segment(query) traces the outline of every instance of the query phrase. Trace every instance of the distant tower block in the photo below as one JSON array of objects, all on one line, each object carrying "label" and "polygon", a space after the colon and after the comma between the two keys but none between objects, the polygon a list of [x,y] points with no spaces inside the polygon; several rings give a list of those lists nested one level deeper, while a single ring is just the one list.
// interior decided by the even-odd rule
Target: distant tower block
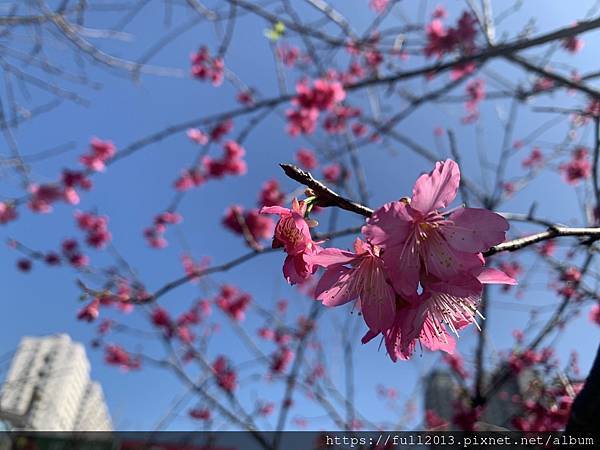
[{"label": "distant tower block", "polygon": [[0,419],[6,421],[15,429],[50,431],[111,431],[112,427],[109,414],[100,385],[90,379],[90,365],[83,346],[72,341],[67,335],[61,334],[43,337],[23,337],[14,356],[6,379],[0,391]]}]

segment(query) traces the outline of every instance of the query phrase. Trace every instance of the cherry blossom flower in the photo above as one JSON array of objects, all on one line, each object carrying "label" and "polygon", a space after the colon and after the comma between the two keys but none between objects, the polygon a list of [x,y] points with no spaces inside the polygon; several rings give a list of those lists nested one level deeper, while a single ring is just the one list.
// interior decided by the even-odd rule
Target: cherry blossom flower
[{"label": "cherry blossom flower", "polygon": [[287,368],[292,361],[294,357],[294,352],[290,348],[286,346],[282,346],[272,357],[270,368],[271,372],[276,374],[280,374],[285,372]]},{"label": "cherry blossom flower", "polygon": [[254,96],[252,90],[248,89],[239,92],[236,98],[238,102],[244,105],[253,105],[254,103]]},{"label": "cherry blossom flower", "polygon": [[258,406],[257,411],[259,415],[264,417],[269,416],[273,412],[275,408],[275,404],[272,402],[260,402]]},{"label": "cherry blossom flower", "polygon": [[74,239],[67,239],[62,242],[62,253],[71,266],[77,268],[86,267],[89,263],[89,258],[85,255],[81,253],[78,242]]},{"label": "cherry blossom flower", "polygon": [[246,151],[237,142],[230,140],[223,145],[224,154],[221,159],[214,159],[208,155],[204,157],[202,162],[208,176],[215,178],[221,178],[225,175],[242,175],[246,173],[247,167],[243,157]]},{"label": "cherry blossom flower", "polygon": [[139,358],[134,358],[124,349],[118,345],[112,344],[105,347],[105,362],[110,365],[114,365],[120,367],[123,371],[136,370],[141,368],[141,362]]},{"label": "cherry blossom flower", "polygon": [[306,169],[309,170],[315,169],[318,165],[318,162],[316,156],[312,150],[302,148],[297,151],[296,155],[296,159],[301,166]]},{"label": "cherry blossom flower", "polygon": [[231,366],[228,360],[223,356],[218,356],[212,364],[212,368],[216,379],[217,385],[227,393],[232,394],[235,390],[237,386],[237,375],[235,371]]},{"label": "cherry blossom flower", "polygon": [[47,265],[51,266],[55,266],[60,265],[61,262],[60,257],[57,253],[53,252],[49,252],[44,255],[44,261]]},{"label": "cherry blossom flower", "polygon": [[199,275],[202,271],[208,268],[210,263],[210,257],[203,257],[199,262],[195,262],[191,255],[187,254],[183,254],[180,259],[185,273],[187,276],[191,277],[191,282],[196,283],[200,277]]},{"label": "cherry blossom flower", "polygon": [[31,271],[33,265],[31,260],[26,258],[22,258],[17,261],[17,267],[19,271],[26,273]]},{"label": "cherry blossom flower", "polygon": [[293,67],[297,63],[300,58],[300,50],[296,47],[285,44],[282,44],[277,47],[276,51],[277,55],[284,65],[288,67]]},{"label": "cherry blossom flower", "polygon": [[17,219],[17,215],[16,208],[12,204],[5,202],[0,202],[0,225],[2,225]]},{"label": "cherry blossom flower", "polygon": [[209,136],[205,133],[198,129],[192,128],[187,131],[187,135],[190,140],[200,145],[205,145],[207,144],[209,140]]},{"label": "cherry blossom flower", "polygon": [[541,92],[551,90],[555,85],[555,81],[549,78],[545,77],[538,77],[534,82],[532,89],[535,92]]},{"label": "cherry blossom flower", "polygon": [[344,80],[345,83],[350,83],[355,82],[365,77],[366,73],[362,65],[358,61],[353,61],[349,66],[348,70],[346,73],[346,77]]},{"label": "cherry blossom flower", "polygon": [[52,204],[62,199],[63,199],[63,191],[60,186],[47,184],[40,185],[32,184],[29,188],[31,195],[28,205],[31,210],[38,213],[50,213],[52,210]]},{"label": "cherry blossom flower", "polygon": [[191,55],[192,67],[192,75],[196,78],[202,80],[210,80],[214,86],[218,86],[222,84],[224,73],[224,63],[222,58],[218,57],[211,57],[208,47],[202,46],[197,53]]},{"label": "cherry blossom flower", "polygon": [[116,152],[116,146],[110,141],[103,141],[95,137],[91,139],[90,148],[90,153],[84,155],[80,158],[80,162],[89,169],[97,172],[104,171],[106,166],[106,162],[112,158],[113,158]]},{"label": "cherry blossom flower", "polygon": [[552,256],[554,253],[556,248],[556,244],[555,240],[551,239],[553,240],[548,240],[542,243],[542,244],[539,248],[539,253],[543,256]]},{"label": "cherry blossom flower", "polygon": [[439,19],[443,19],[447,17],[447,12],[444,6],[440,4],[441,5],[437,5],[432,14],[432,17],[435,18]]},{"label": "cherry blossom flower", "polygon": [[210,130],[209,134],[210,140],[218,142],[225,136],[230,133],[233,128],[233,121],[229,118],[218,123]]},{"label": "cherry blossom flower", "polygon": [[77,192],[77,188],[85,190],[90,190],[92,186],[92,182],[83,172],[64,169],[62,173],[61,181],[63,186],[63,198],[67,203],[74,204],[79,203],[79,196]]},{"label": "cherry blossom flower", "polygon": [[316,109],[320,111],[332,110],[337,105],[344,100],[346,93],[340,82],[323,79],[316,79],[311,87],[305,82],[298,83],[296,87],[297,93],[293,103],[304,109]]},{"label": "cherry blossom flower", "polygon": [[103,319],[98,326],[97,330],[99,335],[106,335],[110,332],[113,327],[114,323],[115,322],[109,319]]},{"label": "cherry blossom flower", "polygon": [[458,64],[454,66],[450,72],[450,78],[452,81],[456,81],[474,72],[476,68],[476,64],[472,62],[465,62],[467,63]]},{"label": "cherry blossom flower", "polygon": [[[273,228],[273,220],[260,214],[257,209],[252,209],[244,212],[243,208],[237,205],[234,205],[228,208],[222,221],[223,225],[228,229],[233,232],[240,235],[244,235],[244,226],[255,242],[268,238],[272,234]],[[248,245],[252,244],[250,241]]]},{"label": "cherry blossom flower", "polygon": [[176,335],[181,342],[187,345],[192,345],[196,337],[195,335],[187,325],[178,325],[176,328]]},{"label": "cherry blossom flower", "polygon": [[297,136],[301,134],[311,134],[315,131],[318,118],[319,118],[319,111],[316,109],[300,109],[296,110],[288,110],[286,113],[288,121],[288,125],[287,129],[289,134],[292,136]]},{"label": "cherry blossom flower", "polygon": [[312,239],[309,229],[309,225],[304,218],[306,212],[307,206],[305,202],[294,199],[292,203],[292,208],[290,209],[278,206],[264,207],[260,210],[261,214],[276,214],[281,217],[276,226],[273,241],[272,248],[283,247],[287,255],[283,268],[284,276],[290,284],[301,283],[307,279],[316,271],[317,267],[311,261],[310,257],[318,252],[320,248]]},{"label": "cherry blossom flower", "polygon": [[561,42],[562,47],[571,53],[575,54],[579,52],[583,48],[584,44],[583,40],[577,36],[570,36],[563,39]]},{"label": "cherry blossom flower", "polygon": [[194,168],[192,169],[187,169],[183,170],[181,174],[174,184],[175,189],[181,192],[186,191],[199,186],[203,184],[206,180],[206,179],[198,168]]},{"label": "cherry blossom flower", "polygon": [[336,184],[340,181],[342,174],[342,170],[341,166],[337,163],[333,163],[323,168],[323,176],[325,180],[331,183]]},{"label": "cherry blossom flower", "polygon": [[352,124],[352,133],[357,137],[362,137],[366,135],[368,131],[367,126],[364,124],[360,122],[356,122]]},{"label": "cherry blossom flower", "polygon": [[168,225],[173,225],[178,224],[183,220],[180,214],[170,211],[166,211],[159,214],[154,218],[154,222],[152,226],[145,229],[144,231],[144,235],[151,247],[156,248],[162,248],[166,247],[167,243],[163,236],[166,231]]},{"label": "cherry blossom flower", "polygon": [[[378,323],[378,329],[370,329],[363,339],[366,343],[380,332],[384,335],[388,353],[393,360],[410,358],[417,341],[432,350],[442,350],[452,354],[455,344],[446,327],[458,336],[458,331],[471,323],[476,323],[477,309],[484,283],[515,284],[515,280],[499,270],[484,267],[484,260],[480,253],[504,240],[508,224],[504,218],[488,210],[462,207],[450,212],[439,212],[455,198],[461,174],[455,161],[438,162],[433,172],[421,176],[415,184],[412,198],[389,203],[375,211],[362,231],[371,245],[381,247],[384,267],[390,282],[398,296],[395,305],[395,316],[390,327],[391,318],[387,317],[384,327]],[[377,297],[387,299],[394,294],[387,293]]]},{"label": "cherry blossom flower", "polygon": [[522,167],[530,169],[538,168],[542,166],[544,162],[544,155],[539,147],[534,147],[531,152],[529,156],[522,161]]},{"label": "cherry blossom flower", "polygon": [[174,326],[171,318],[169,313],[163,308],[159,307],[155,307],[152,311],[151,316],[151,321],[154,326],[162,330],[165,336],[169,338],[173,337],[174,330]]},{"label": "cherry blossom flower", "polygon": [[463,123],[472,123],[478,120],[479,116],[479,104],[484,100],[486,95],[485,88],[485,83],[483,79],[473,79],[468,82],[466,86],[466,91],[468,99],[465,103],[465,107],[467,111],[467,115],[462,119]]},{"label": "cherry blossom flower", "polygon": [[475,279],[471,271],[484,265],[479,253],[488,249],[492,246],[504,241],[509,225],[503,217],[488,210],[475,208],[459,208],[451,213],[439,212],[455,199],[460,179],[460,172],[457,164],[451,160],[437,163],[433,171],[420,177],[414,185],[412,199],[404,199],[389,203],[376,210],[363,229],[363,233],[372,244],[384,247],[385,251],[383,256],[393,283],[398,293],[409,299],[416,295],[421,271],[440,280],[450,280],[456,277],[462,277],[468,280]]},{"label": "cherry blossom flower", "polygon": [[251,302],[252,298],[249,294],[239,292],[234,286],[229,285],[222,286],[219,294],[215,301],[218,307],[229,316],[229,317],[238,322],[243,321],[245,317],[246,311]]},{"label": "cherry blossom flower", "polygon": [[477,34],[476,19],[468,12],[464,12],[457,22],[455,27],[446,28],[441,20],[440,16],[434,16],[433,20],[426,26],[427,44],[424,49],[424,53],[426,57],[430,57],[435,56],[439,58],[458,49],[467,54],[472,53],[475,48],[475,39]]},{"label": "cherry blossom flower", "polygon": [[455,42],[452,36],[444,26],[443,22],[439,19],[436,18],[426,25],[427,44],[424,50],[424,54],[428,57],[435,56],[440,57],[445,54],[453,51],[455,47]]},{"label": "cherry blossom flower", "polygon": [[316,79],[311,87],[306,81],[299,82],[296,86],[296,95],[292,101],[295,108],[287,111],[288,125],[288,133],[293,136],[301,134],[310,134],[314,132],[321,111],[332,111],[336,106],[344,100],[346,94],[342,84],[337,81],[332,81],[325,79]]},{"label": "cherry blossom flower", "polygon": [[273,340],[275,335],[275,332],[271,329],[267,327],[263,327],[258,330],[258,336],[266,340]]},{"label": "cherry blossom flower", "polygon": [[381,13],[385,11],[389,3],[389,0],[370,0],[369,3],[370,8],[374,11],[378,13]]},{"label": "cherry blossom flower", "polygon": [[100,300],[94,299],[83,308],[79,312],[77,316],[78,320],[82,320],[84,321],[91,322],[97,319],[99,315]]},{"label": "cherry blossom flower", "polygon": [[99,216],[92,213],[88,213],[76,211],[75,216],[78,226],[87,233],[86,242],[91,246],[99,249],[104,248],[111,239],[111,234],[108,229],[108,217],[104,216]]},{"label": "cherry blossom flower", "polygon": [[339,134],[345,132],[347,128],[348,122],[350,119],[358,117],[361,113],[360,109],[339,105],[328,114],[323,123],[324,130],[331,134]]},{"label": "cherry blossom flower", "polygon": [[587,149],[583,147],[577,147],[572,153],[572,159],[568,163],[564,163],[559,166],[559,170],[560,170],[566,183],[572,185],[577,185],[582,181],[590,177],[592,173],[592,165],[589,159],[589,153]]},{"label": "cherry blossom flower", "polygon": [[188,415],[195,420],[208,421],[211,419],[211,413],[209,409],[203,408],[196,408],[188,410]]},{"label": "cherry blossom flower", "polygon": [[394,290],[388,282],[383,260],[380,256],[380,247],[370,245],[357,238],[354,244],[355,253],[349,252],[334,248],[326,248],[310,258],[311,262],[327,269],[317,285],[315,291],[316,298],[322,301],[324,305],[332,307],[342,305],[353,300],[357,300],[357,308],[362,314],[367,325],[372,332],[377,333],[388,329],[392,326],[396,310]]},{"label": "cherry blossom flower", "polygon": [[266,206],[281,206],[283,203],[285,198],[285,194],[280,190],[279,183],[274,179],[265,182],[262,187],[260,194],[258,205],[261,207]]}]

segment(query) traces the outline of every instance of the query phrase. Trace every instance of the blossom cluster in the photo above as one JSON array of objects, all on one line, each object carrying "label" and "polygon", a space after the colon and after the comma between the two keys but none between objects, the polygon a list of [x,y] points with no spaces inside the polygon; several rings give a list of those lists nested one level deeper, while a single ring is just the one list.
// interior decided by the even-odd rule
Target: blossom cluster
[{"label": "blossom cluster", "polygon": [[467,99],[465,103],[465,107],[467,111],[467,115],[462,118],[463,123],[472,123],[477,121],[479,117],[479,105],[485,98],[486,94],[485,87],[485,83],[483,79],[471,79],[466,85],[466,91]]},{"label": "blossom cluster", "polygon": [[251,296],[249,294],[242,292],[230,285],[223,285],[220,290],[219,294],[215,300],[216,305],[229,317],[233,320],[239,322],[243,321],[245,318],[246,311],[252,300]]},{"label": "blossom cluster", "polygon": [[222,221],[224,227],[235,234],[242,235],[249,234],[248,239],[248,244],[253,245],[259,241],[268,238],[272,233],[273,223],[270,219],[260,215],[257,209],[253,209],[245,211],[241,206],[235,205],[231,205],[226,211]]},{"label": "blossom cluster", "polygon": [[111,234],[108,229],[108,217],[104,216],[100,216],[92,213],[77,211],[75,217],[79,228],[86,232],[86,241],[88,245],[97,248],[104,248],[111,239]]},{"label": "blossom cluster", "polygon": [[192,54],[191,59],[192,66],[191,70],[194,77],[201,80],[210,80],[214,86],[218,86],[222,84],[224,73],[224,62],[222,58],[218,57],[211,57],[210,53],[207,47],[203,46],[196,53]]},{"label": "blossom cluster", "polygon": [[116,152],[116,146],[110,141],[103,141],[97,138],[93,138],[90,145],[90,152],[80,157],[80,161],[84,166],[93,171],[97,172],[104,171],[106,167],[106,163],[113,158]]},{"label": "blossom cluster", "polygon": [[[27,187],[29,193],[28,208],[37,213],[52,213],[54,203],[62,201],[72,205],[78,204],[80,200],[78,189],[87,190],[91,189],[93,183],[84,171],[64,169],[60,180],[56,182],[40,184],[32,183]],[[89,152],[80,157],[80,161],[88,170],[96,172],[103,171],[107,162],[116,154],[116,146],[110,141],[103,141],[97,138],[92,138]],[[10,202],[0,202],[0,225],[16,220],[17,216],[17,210],[15,204]]]},{"label": "blossom cluster", "polygon": [[[237,176],[244,175],[247,171],[247,165],[243,158],[245,154],[245,149],[237,142],[233,140],[229,140],[223,144],[223,154],[221,158],[216,158],[206,155],[202,158],[200,165],[185,169],[181,174],[174,184],[175,189],[182,192],[200,186],[210,179],[220,179],[227,175],[232,175]],[[197,129],[190,129],[187,133],[189,139],[198,144],[203,146],[211,142],[217,142],[221,140],[223,136],[231,131],[232,124],[229,120],[218,124],[207,134]]]},{"label": "blossom cluster", "polygon": [[[258,209],[255,208],[247,210],[240,206],[236,205],[232,205],[226,211],[222,221],[223,225],[230,231],[239,235],[245,236],[248,245],[254,245],[259,241],[267,238],[271,236],[273,231],[274,223],[272,219],[260,214]],[[260,192],[258,204],[259,207],[281,205],[284,201],[285,195],[281,190],[276,180],[269,180],[264,183]]]},{"label": "blossom cluster", "polygon": [[274,232],[273,247],[283,247],[287,255],[283,268],[284,277],[292,284],[305,282],[321,267],[326,270],[315,287],[315,297],[328,307],[339,306],[355,300],[369,330],[363,338],[363,344],[381,334],[384,339],[388,353],[393,360],[410,358],[419,340],[426,348],[453,353],[455,342],[449,331],[457,335],[459,330],[476,321],[478,304],[485,284],[516,284],[515,280],[500,270],[486,266],[482,252],[504,241],[509,225],[503,217],[485,209],[460,207],[450,210],[445,210],[455,198],[460,181],[460,170],[452,159],[437,163],[433,171],[420,177],[415,184],[411,198],[405,198],[385,204],[374,212],[362,229],[362,238],[355,239],[354,252],[336,248],[324,248],[312,238],[310,231],[311,220],[307,218],[314,196],[302,201],[294,200],[291,210],[280,206],[263,207],[261,212],[281,216]]},{"label": "blossom cluster", "polygon": [[123,371],[135,370],[140,369],[141,365],[141,361],[139,357],[134,357],[128,352],[120,346],[115,344],[111,344],[113,345],[108,345],[105,349],[105,362],[110,365],[119,366]]},{"label": "blossom cluster", "polygon": [[424,50],[425,56],[430,57],[435,56],[439,58],[460,49],[463,53],[468,54],[473,52],[476,48],[475,41],[477,34],[477,21],[473,15],[468,12],[464,12],[454,27],[445,27],[438,10],[435,11],[433,20],[426,26],[427,44]]},{"label": "blossom cluster", "polygon": [[565,182],[571,185],[577,185],[582,181],[590,177],[592,173],[592,164],[589,157],[589,151],[584,147],[579,147],[572,151],[572,159],[568,162],[562,164],[558,167],[563,176]]},{"label": "blossom cluster", "polygon": [[154,218],[154,222],[152,226],[145,229],[144,231],[144,235],[151,247],[156,248],[164,248],[167,244],[164,234],[166,231],[168,225],[176,225],[182,221],[182,217],[178,213],[170,211],[166,211],[159,214]]},{"label": "blossom cluster", "polygon": [[307,81],[299,82],[296,86],[296,95],[292,102],[295,108],[287,111],[288,127],[288,133],[293,136],[301,134],[310,134],[314,132],[316,124],[321,112],[334,109],[338,104],[344,100],[346,93],[341,83],[337,81],[333,81],[325,79],[319,79],[314,81],[311,87]]}]

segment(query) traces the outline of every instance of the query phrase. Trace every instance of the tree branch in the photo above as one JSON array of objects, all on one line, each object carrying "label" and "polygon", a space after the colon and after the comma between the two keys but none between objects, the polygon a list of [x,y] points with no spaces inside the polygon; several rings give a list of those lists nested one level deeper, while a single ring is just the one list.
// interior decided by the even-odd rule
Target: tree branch
[{"label": "tree branch", "polygon": [[367,217],[372,216],[373,210],[356,202],[343,197],[332,190],[320,181],[315,179],[311,174],[291,164],[280,164],[286,175],[303,185],[311,189],[317,197],[317,205],[324,207],[336,206],[342,209]]}]

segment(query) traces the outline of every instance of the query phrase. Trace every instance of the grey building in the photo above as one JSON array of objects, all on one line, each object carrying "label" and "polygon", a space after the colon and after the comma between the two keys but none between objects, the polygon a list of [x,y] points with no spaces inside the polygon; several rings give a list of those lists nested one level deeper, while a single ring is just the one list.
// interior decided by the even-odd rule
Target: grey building
[{"label": "grey building", "polygon": [[112,427],[109,414],[100,385],[90,379],[90,365],[83,346],[73,341],[65,334],[43,337],[24,337],[21,341],[12,361],[6,378],[0,389],[0,418],[12,428],[17,429],[51,431],[110,431]]}]

